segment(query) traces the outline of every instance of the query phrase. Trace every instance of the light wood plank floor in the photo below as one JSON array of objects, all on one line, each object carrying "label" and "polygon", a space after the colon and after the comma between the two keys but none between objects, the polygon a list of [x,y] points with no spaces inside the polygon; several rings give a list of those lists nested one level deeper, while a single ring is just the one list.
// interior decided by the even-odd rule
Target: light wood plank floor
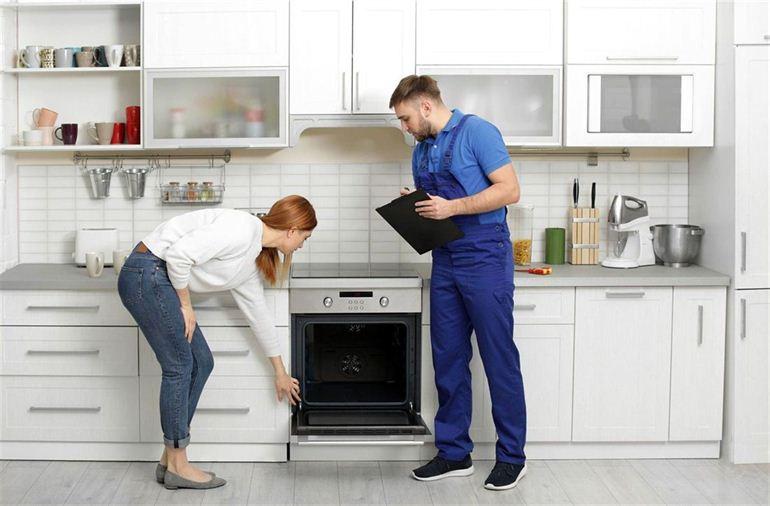
[{"label": "light wood plank floor", "polygon": [[570,461],[529,461],[529,473],[514,490],[494,492],[483,489],[483,482],[493,465],[492,461],[475,461],[475,475],[465,478],[454,478],[428,483],[419,482],[410,478],[409,473],[417,462],[315,462],[263,463],[205,463],[199,465],[229,480],[225,487],[207,491],[178,490],[168,491],[154,481],[154,463],[132,462],[0,461],[0,504],[259,504],[280,505],[321,504],[344,505],[388,504],[399,505],[549,504],[770,504],[770,465],[733,465],[721,460],[574,460]]}]

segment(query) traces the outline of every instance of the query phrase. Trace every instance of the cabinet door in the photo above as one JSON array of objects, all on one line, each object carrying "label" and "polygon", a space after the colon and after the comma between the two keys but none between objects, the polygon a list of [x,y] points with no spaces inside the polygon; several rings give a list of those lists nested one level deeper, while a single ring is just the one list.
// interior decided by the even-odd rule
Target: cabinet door
[{"label": "cabinet door", "polygon": [[561,68],[489,67],[418,67],[418,74],[427,74],[436,79],[440,88],[443,101],[451,107],[483,117],[499,128],[506,145],[561,145]]},{"label": "cabinet door", "polygon": [[737,288],[770,288],[770,206],[767,201],[770,188],[770,127],[769,123],[770,97],[770,46],[736,47],[736,118],[735,122],[736,138],[736,190],[737,214],[736,241],[738,262],[735,283]]},{"label": "cabinet door", "polygon": [[351,65],[353,28],[353,5],[351,0],[291,0],[291,63],[290,100],[291,114],[330,114],[347,113],[351,112],[352,94],[352,69]]},{"label": "cabinet door", "polygon": [[415,72],[415,10],[414,0],[359,0],[354,2],[353,41],[353,112],[358,113],[392,113],[388,106],[390,97],[400,79]]},{"label": "cabinet door", "polygon": [[734,40],[735,44],[770,44],[770,0],[735,0],[734,9]]},{"label": "cabinet door", "polygon": [[670,287],[639,288],[576,288],[576,315],[574,372],[573,441],[666,441],[668,437],[672,291]]},{"label": "cabinet door", "polygon": [[734,440],[735,444],[734,463],[770,462],[770,375],[768,371],[770,360],[770,338],[768,331],[770,320],[770,290],[741,290],[736,293],[735,352],[735,384],[733,393],[735,406],[735,429]]},{"label": "cabinet door", "polygon": [[673,2],[662,0],[570,0],[565,2],[567,22],[567,64],[643,63],[680,64],[711,64],[715,63],[716,0],[684,0]]},{"label": "cabinet door", "polygon": [[676,287],[673,296],[673,321],[671,369],[671,390],[669,439],[673,441],[717,441],[722,439],[722,420],[724,369],[724,355],[726,308],[726,288]]},{"label": "cabinet door", "polygon": [[419,0],[417,14],[417,64],[425,65],[562,65],[563,2],[559,0],[479,0],[472,2],[461,0]]},{"label": "cabinet door", "polygon": [[144,41],[142,59],[145,68],[245,67],[270,66],[288,66],[288,47],[289,37],[288,22],[289,0],[226,0],[222,1],[200,0],[151,0],[144,3]]}]

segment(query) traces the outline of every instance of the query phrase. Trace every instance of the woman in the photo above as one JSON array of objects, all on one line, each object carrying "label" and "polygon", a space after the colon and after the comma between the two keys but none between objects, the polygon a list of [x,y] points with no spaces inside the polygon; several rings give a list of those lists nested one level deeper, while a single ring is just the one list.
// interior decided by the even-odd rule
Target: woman
[{"label": "woman", "polygon": [[[154,352],[161,367],[160,412],[165,448],[156,471],[156,479],[168,489],[185,488],[206,489],[225,485],[225,480],[194,467],[187,460],[186,448],[190,441],[189,427],[204,385],[213,368],[212,354],[196,321],[189,292],[212,292],[229,290],[246,317],[264,352],[269,358],[275,371],[275,388],[279,402],[285,396],[292,405],[300,399],[298,381],[287,374],[280,353],[280,344],[276,336],[271,315],[264,298],[263,279],[271,285],[280,284],[287,276],[292,253],[301,247],[317,224],[314,208],[304,197],[293,195],[277,201],[266,215],[258,218],[246,212],[227,209],[208,209],[183,214],[161,224],[136,247],[124,264],[118,280],[118,289],[122,302],[136,321]],[[278,252],[284,254],[284,261],[280,263]]]}]

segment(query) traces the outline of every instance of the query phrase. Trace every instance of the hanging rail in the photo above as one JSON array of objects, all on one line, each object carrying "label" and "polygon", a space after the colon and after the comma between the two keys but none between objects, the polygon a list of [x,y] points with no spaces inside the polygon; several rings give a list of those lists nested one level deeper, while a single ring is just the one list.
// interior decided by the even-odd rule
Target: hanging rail
[{"label": "hanging rail", "polygon": [[629,148],[624,148],[619,151],[567,151],[562,149],[544,148],[529,148],[509,147],[507,150],[510,155],[531,156],[554,156],[577,157],[585,157],[589,166],[594,166],[598,165],[598,159],[600,156],[605,157],[621,157],[626,161],[630,156],[630,152]]},{"label": "hanging rail", "polygon": [[155,160],[159,161],[162,160],[166,161],[169,166],[172,160],[187,160],[192,159],[209,160],[211,161],[221,159],[226,163],[230,163],[231,157],[230,150],[226,150],[222,153],[218,154],[132,154],[96,155],[84,154],[80,152],[76,152],[73,156],[73,162],[77,165],[82,163],[86,163],[90,160],[148,160],[146,161]]}]

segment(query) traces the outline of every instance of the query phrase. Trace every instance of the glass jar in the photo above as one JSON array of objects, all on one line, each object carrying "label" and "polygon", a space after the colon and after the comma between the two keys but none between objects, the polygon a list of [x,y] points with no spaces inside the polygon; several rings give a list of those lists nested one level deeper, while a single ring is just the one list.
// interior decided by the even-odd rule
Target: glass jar
[{"label": "glass jar", "polygon": [[513,248],[513,259],[515,265],[519,265],[526,266],[531,264],[532,258],[533,225],[534,213],[534,206],[530,205],[517,204],[509,206],[507,219],[510,231],[510,235]]},{"label": "glass jar", "polygon": [[185,201],[195,201],[199,200],[199,191],[197,182],[192,181],[187,183],[187,189],[185,193]]},{"label": "glass jar", "polygon": [[186,110],[183,108],[177,107],[175,108],[171,108],[170,111],[171,137],[174,138],[186,138],[186,131],[185,116]]},{"label": "glass jar", "polygon": [[214,200],[214,195],[213,182],[203,182],[202,187],[200,191],[200,201],[209,201]]},{"label": "glass jar", "polygon": [[163,194],[163,200],[166,202],[176,202],[180,201],[181,197],[181,190],[179,182],[169,182]]}]

